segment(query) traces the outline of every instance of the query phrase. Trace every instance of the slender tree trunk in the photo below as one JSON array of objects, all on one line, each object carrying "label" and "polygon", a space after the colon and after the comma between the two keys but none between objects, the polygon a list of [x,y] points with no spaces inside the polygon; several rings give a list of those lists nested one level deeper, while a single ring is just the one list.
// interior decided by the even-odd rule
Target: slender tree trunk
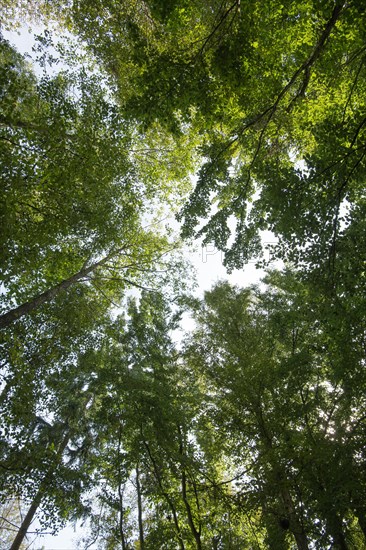
[{"label": "slender tree trunk", "polygon": [[127,548],[124,534],[123,521],[123,492],[122,485],[120,482],[118,485],[119,505],[119,529],[121,538],[122,550],[127,550]]},{"label": "slender tree trunk", "polygon": [[175,528],[177,535],[180,550],[185,550],[185,546],[183,540],[182,534],[180,528],[178,517],[174,504],[168,493],[164,490],[158,468],[155,460],[151,453],[148,443],[144,439],[142,431],[141,430],[141,434],[144,445],[147,450],[148,454],[153,466],[155,477],[158,483],[159,488],[169,507],[172,513]]},{"label": "slender tree trunk", "polygon": [[178,425],[178,431],[180,440],[179,447],[179,451],[182,458],[181,471],[181,480],[182,496],[184,504],[186,509],[188,522],[190,529],[194,537],[196,544],[197,550],[202,550],[201,538],[200,533],[200,527],[198,531],[195,525],[191,507],[188,500],[187,495],[187,486],[186,473],[185,468],[183,463],[184,457],[183,439],[180,427]]},{"label": "slender tree trunk", "polygon": [[144,533],[143,529],[142,506],[142,498],[141,494],[140,475],[139,468],[137,464],[136,466],[136,486],[137,490],[138,512],[138,518],[139,534],[140,550],[144,550]]},{"label": "slender tree trunk", "polygon": [[121,459],[120,455],[122,446],[122,427],[120,423],[119,427],[118,446],[118,484],[119,506],[119,529],[121,538],[122,550],[127,550],[124,532],[124,517],[123,500],[124,486],[122,482],[121,467]]},{"label": "slender tree trunk", "polygon": [[188,523],[195,540],[196,544],[197,550],[202,550],[201,538],[199,532],[196,528],[194,522],[192,511],[187,497],[186,482],[186,475],[184,470],[184,466],[182,466],[181,482],[182,492],[182,496],[183,500],[187,513]]},{"label": "slender tree trunk", "polygon": [[37,511],[41,501],[43,497],[40,490],[36,495],[28,510],[28,511],[24,518],[16,536],[9,550],[19,550],[20,547],[25,537]]},{"label": "slender tree trunk", "polygon": [[[19,550],[20,547],[24,539],[37,511],[42,500],[43,495],[48,483],[49,479],[52,475],[53,471],[53,467],[50,471],[48,471],[36,495],[33,500],[27,513],[9,550]],[[68,443],[70,438],[70,434],[66,433],[60,444],[57,454],[57,461],[61,459],[64,451]]]},{"label": "slender tree trunk", "polygon": [[61,292],[67,289],[73,284],[86,277],[119,253],[121,251],[117,251],[106,256],[101,260],[89,266],[82,269],[68,278],[62,281],[53,287],[34,297],[28,301],[0,316],[0,329],[5,328],[20,318],[29,314],[43,304],[50,301]]}]

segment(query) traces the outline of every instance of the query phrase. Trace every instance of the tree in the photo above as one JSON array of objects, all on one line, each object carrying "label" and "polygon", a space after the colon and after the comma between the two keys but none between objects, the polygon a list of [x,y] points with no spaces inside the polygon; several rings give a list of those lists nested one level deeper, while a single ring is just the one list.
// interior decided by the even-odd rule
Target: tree
[{"label": "tree", "polygon": [[[92,484],[93,463],[91,449],[96,434],[93,430],[93,416],[97,402],[97,394],[95,382],[100,354],[97,350],[89,349],[79,356],[76,363],[71,361],[58,372],[46,373],[41,389],[41,396],[33,397],[33,403],[26,404],[28,416],[22,415],[18,412],[16,419],[3,415],[5,422],[3,429],[5,433],[1,447],[2,497],[13,494],[30,504],[11,546],[14,550],[20,548],[30,526],[36,515],[40,521],[42,526],[56,531],[67,519],[76,518],[85,513],[86,509],[83,500],[83,493],[90,491]],[[33,404],[36,410],[29,410]]]},{"label": "tree", "polygon": [[362,517],[358,527],[346,518],[355,518],[352,493],[359,486],[353,464],[359,464],[360,442],[357,427],[364,411],[354,391],[337,376],[330,341],[336,346],[336,336],[322,326],[310,288],[298,276],[289,274],[273,274],[268,280],[273,286],[266,291],[233,289],[226,283],[220,284],[206,295],[204,304],[197,314],[199,325],[188,350],[191,362],[207,383],[207,401],[211,402],[210,417],[226,442],[226,452],[235,462],[239,471],[244,470],[246,476],[237,483],[237,495],[243,510],[260,513],[267,530],[267,548],[289,548],[287,532],[292,533],[298,548],[306,548],[315,543],[321,548],[331,543],[337,548],[348,548],[352,540],[359,540]]},{"label": "tree", "polygon": [[[210,447],[210,426],[200,414],[200,389],[194,386],[192,375],[181,361],[171,339],[171,333],[176,327],[181,313],[179,305],[171,310],[162,295],[143,293],[138,304],[131,300],[126,321],[119,319],[110,335],[111,339],[106,352],[109,359],[103,378],[105,395],[100,413],[100,425],[104,427],[103,436],[104,444],[99,457],[99,473],[103,481],[98,491],[98,499],[103,505],[104,520],[100,521],[100,509],[96,510],[96,533],[90,539],[100,541],[101,547],[121,545],[127,549],[137,540],[142,548],[169,548],[173,544],[182,549],[201,548],[219,543],[228,533],[235,523],[234,518],[230,526],[221,520],[225,508],[217,497],[217,492],[225,493],[225,483],[219,487],[224,470],[220,450]],[[135,509],[135,522],[130,513]]]},{"label": "tree", "polygon": [[[74,2],[69,11],[69,25],[83,38],[117,83],[119,100],[126,114],[149,127],[158,122],[178,140],[185,134],[202,136],[202,165],[195,188],[179,215],[185,237],[202,236],[225,253],[225,262],[228,268],[240,267],[261,252],[260,230],[270,229],[279,239],[277,254],[298,264],[317,265],[326,256],[332,264],[337,254],[336,245],[343,232],[343,212],[348,204],[362,208],[359,194],[364,178],[364,88],[362,76],[365,69],[363,32],[365,12],[358,2],[302,2],[249,2],[243,10],[239,1],[225,2],[182,1],[164,4],[154,1],[111,3]],[[232,224],[236,227],[234,243],[230,238]]]},{"label": "tree", "polygon": [[[6,82],[2,119],[2,172],[4,184],[2,218],[6,229],[2,236],[2,280],[6,290],[4,297],[5,304],[27,303],[22,310],[16,310],[2,318],[2,322],[10,322],[76,282],[85,279],[99,267],[122,256],[127,257],[126,268],[131,262],[131,249],[141,247],[143,238],[141,193],[133,173],[134,169],[129,159],[130,133],[112,103],[108,103],[100,79],[81,72],[80,78],[61,73],[51,79],[46,77],[38,84],[27,69],[23,59],[3,41],[3,78]],[[147,234],[147,238],[152,244],[152,237]]]},{"label": "tree", "polygon": [[[91,539],[104,548],[238,548],[279,550],[364,547],[366,530],[364,445],[365,388],[365,168],[364,9],[360,2],[268,1],[227,1],[145,0],[74,2],[65,5],[32,3],[33,10],[50,19],[55,15],[84,41],[97,69],[78,65],[80,58],[60,45],[69,64],[55,76],[48,76],[45,67],[51,61],[49,32],[39,39],[44,75],[36,78],[29,63],[3,39],[0,44],[0,157],[3,188],[0,215],[4,229],[1,238],[2,307],[0,317],[2,361],[1,411],[3,436],[0,463],[5,495],[33,498],[26,523],[37,510],[43,510],[45,523],[86,514],[92,521]],[[287,262],[287,270],[268,273],[264,288],[239,289],[222,282],[194,305],[197,327],[181,350],[173,344],[172,334],[179,324],[181,297],[188,279],[180,262],[167,255],[173,246],[156,220],[165,209],[179,209],[183,237],[201,236],[224,252],[227,269],[239,268],[261,252],[261,230],[270,229],[278,239],[274,254]],[[131,286],[140,293],[114,321],[111,307],[120,308]],[[189,175],[200,163],[191,197]],[[25,523],[12,547],[18,547],[27,527]],[[168,306],[168,284],[176,305]],[[88,490],[99,507],[87,500]],[[3,5],[12,12],[12,1]]]},{"label": "tree", "polygon": [[[127,288],[156,290],[155,286],[164,285],[169,272],[168,286],[174,293],[175,269],[182,273],[183,263],[174,250],[178,246],[164,235],[152,211],[159,209],[159,200],[168,199],[173,186],[171,177],[158,191],[150,176],[143,180],[144,169],[136,167],[133,150],[133,128],[128,126],[108,94],[105,81],[100,74],[64,69],[55,76],[36,78],[29,64],[5,40],[1,40],[0,77],[3,83],[0,119],[0,150],[3,191],[0,211],[4,229],[1,238],[1,275],[3,287],[1,325],[2,376],[1,401],[3,443],[1,449],[3,493],[27,494],[33,500],[26,522],[41,508],[47,522],[53,514],[54,524],[82,511],[77,484],[89,485],[84,463],[74,469],[65,464],[68,446],[88,437],[86,425],[80,426],[80,431],[68,428],[74,413],[68,413],[68,405],[80,408],[70,396],[76,365],[94,345],[97,350],[109,322],[112,306],[120,308]],[[14,547],[18,547],[29,525],[24,524]],[[45,425],[37,421],[40,410],[45,411]],[[68,492],[71,499],[61,497],[62,490]],[[43,41],[48,47],[47,33]],[[74,388],[77,395],[81,388]]]}]

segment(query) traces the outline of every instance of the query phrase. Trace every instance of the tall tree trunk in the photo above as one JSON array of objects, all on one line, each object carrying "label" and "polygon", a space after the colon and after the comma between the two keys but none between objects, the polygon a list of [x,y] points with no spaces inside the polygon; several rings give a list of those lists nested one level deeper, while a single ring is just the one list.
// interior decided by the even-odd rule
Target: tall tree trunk
[{"label": "tall tree trunk", "polygon": [[118,484],[119,506],[119,529],[121,538],[122,550],[127,550],[126,542],[124,532],[124,525],[123,516],[124,512],[123,507],[123,494],[124,490],[122,488],[122,483]]},{"label": "tall tree trunk", "polygon": [[188,522],[191,531],[194,537],[196,544],[197,550],[202,550],[202,546],[201,541],[200,532],[196,529],[192,512],[187,496],[186,483],[186,476],[183,464],[182,467],[181,482],[182,492],[182,496],[183,500],[187,513]]},{"label": "tall tree trunk", "polygon": [[289,518],[290,525],[289,527],[295,538],[298,550],[309,550],[309,547],[307,537],[303,527],[298,519],[296,509],[294,505],[292,497],[287,487],[285,486],[280,489],[283,502],[287,513]]},{"label": "tall tree trunk", "polygon": [[142,498],[141,494],[140,475],[139,468],[137,464],[136,466],[136,486],[137,490],[138,512],[138,520],[139,534],[140,550],[144,550],[144,533],[143,529],[142,506]]},{"label": "tall tree trunk", "polygon": [[118,484],[119,506],[119,529],[121,538],[122,550],[127,550],[126,542],[125,538],[124,529],[124,515],[123,502],[124,484],[122,483],[121,466],[121,457],[120,455],[122,447],[122,427],[120,423],[119,427],[118,446]]},{"label": "tall tree trunk", "polygon": [[0,316],[0,329],[5,328],[20,318],[29,314],[43,304],[50,301],[60,293],[68,288],[75,283],[84,278],[106,263],[112,258],[116,256],[121,250],[109,254],[99,261],[89,266],[82,269],[68,278],[62,281],[53,287],[34,297],[28,301]]},{"label": "tall tree trunk", "polygon": [[42,499],[42,494],[40,490],[36,495],[28,510],[28,511],[24,518],[16,536],[9,550],[19,550],[20,547],[25,537],[37,511],[39,506]]},{"label": "tall tree trunk", "polygon": [[184,463],[184,454],[183,439],[181,431],[180,426],[178,426],[179,440],[180,438],[179,448],[179,452],[182,458],[181,471],[181,480],[182,496],[184,504],[186,509],[188,522],[190,529],[194,537],[196,544],[197,550],[202,550],[201,536],[200,532],[202,528],[197,529],[195,525],[191,507],[189,501],[187,497],[187,486],[186,473]]},{"label": "tall tree trunk", "polygon": [[[36,495],[33,500],[27,513],[9,550],[19,550],[20,547],[24,539],[38,509],[49,480],[53,472],[53,467],[47,473]],[[70,434],[66,433],[60,444],[59,448],[57,452],[57,462],[61,459],[64,451],[68,443],[70,438]]]},{"label": "tall tree trunk", "polygon": [[176,510],[173,501],[170,497],[168,493],[164,490],[160,474],[155,460],[151,452],[150,448],[148,444],[145,440],[141,429],[141,435],[143,442],[153,466],[154,473],[160,490],[162,495],[165,499],[172,513],[175,529],[177,536],[180,550],[185,550],[185,548]]}]

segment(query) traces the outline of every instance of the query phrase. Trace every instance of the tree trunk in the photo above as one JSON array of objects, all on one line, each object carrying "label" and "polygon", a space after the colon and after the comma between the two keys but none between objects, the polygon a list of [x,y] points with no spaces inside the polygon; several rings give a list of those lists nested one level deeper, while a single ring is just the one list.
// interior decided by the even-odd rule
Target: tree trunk
[{"label": "tree trunk", "polygon": [[140,483],[140,474],[139,469],[137,464],[136,466],[136,486],[137,490],[138,512],[138,520],[139,534],[140,550],[144,550],[144,533],[143,529],[142,508],[141,486]]},{"label": "tree trunk", "polygon": [[22,543],[33,520],[39,506],[42,498],[41,491],[39,491],[36,495],[26,515],[10,548],[10,550],[19,550]]},{"label": "tree trunk", "polygon": [[289,527],[295,538],[298,550],[309,550],[309,547],[307,537],[302,525],[301,524],[298,519],[296,510],[293,501],[292,497],[287,487],[281,487],[281,496],[286,510],[288,515],[290,524]]},{"label": "tree trunk", "polygon": [[86,277],[119,253],[120,250],[106,256],[101,260],[89,266],[82,269],[68,278],[62,281],[53,287],[34,297],[30,300],[0,316],[0,329],[5,328],[20,318],[29,314],[43,304],[50,301],[61,292],[65,290],[78,281]]},{"label": "tree trunk", "polygon": [[118,486],[119,502],[119,528],[121,539],[122,550],[127,550],[127,549],[124,532],[123,521],[123,492],[120,482]]},{"label": "tree trunk", "polygon": [[[53,467],[47,473],[44,479],[41,484],[39,489],[26,515],[10,548],[10,550],[19,550],[20,547],[26,535],[30,525],[32,522],[40,504],[41,503],[44,491],[53,472]],[[70,434],[66,433],[63,438],[60,444],[59,448],[57,452],[57,461],[61,459],[64,451],[68,443],[70,438]]]},{"label": "tree trunk", "polygon": [[121,538],[122,550],[127,550],[127,548],[124,531],[124,513],[123,504],[124,484],[122,483],[121,468],[121,458],[120,456],[122,444],[122,428],[121,423],[119,427],[118,446],[118,462],[119,466],[118,471],[118,484],[119,506],[119,529]]},{"label": "tree trunk", "polygon": [[141,430],[141,434],[144,445],[147,450],[150,459],[152,463],[155,476],[160,490],[162,495],[165,499],[172,513],[175,529],[177,536],[180,550],[185,550],[185,546],[184,544],[182,535],[179,524],[178,517],[174,504],[168,493],[164,490],[158,468],[154,458],[151,453],[148,443],[144,439],[142,431]]},{"label": "tree trunk", "polygon": [[202,547],[200,534],[197,530],[195,526],[191,508],[189,502],[187,498],[186,485],[186,475],[184,470],[184,466],[182,465],[181,485],[182,489],[182,496],[183,500],[187,513],[188,523],[195,540],[196,544],[197,550],[202,550]]},{"label": "tree trunk", "polygon": [[196,544],[197,550],[202,550],[201,538],[200,533],[200,527],[198,531],[195,525],[192,511],[187,496],[187,484],[185,468],[183,462],[184,458],[183,440],[181,430],[179,425],[178,427],[179,439],[180,439],[179,448],[179,452],[182,458],[181,471],[181,480],[182,496],[184,504],[186,509],[188,522],[190,529],[194,537]]}]

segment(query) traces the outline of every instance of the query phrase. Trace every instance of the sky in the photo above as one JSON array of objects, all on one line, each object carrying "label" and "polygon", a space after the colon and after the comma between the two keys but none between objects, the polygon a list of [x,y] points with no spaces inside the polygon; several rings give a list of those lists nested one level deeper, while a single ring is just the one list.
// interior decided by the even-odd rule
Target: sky
[{"label": "sky", "polygon": [[[186,247],[185,252],[186,257],[190,260],[196,270],[198,286],[196,292],[198,296],[203,296],[204,291],[209,289],[220,280],[227,279],[233,284],[240,286],[245,286],[253,284],[257,284],[264,275],[264,271],[256,268],[254,262],[250,263],[240,270],[234,270],[232,274],[228,275],[222,261],[222,255],[213,245],[209,245],[202,247],[197,243],[194,249]],[[55,536],[48,535],[36,538],[33,544],[30,548],[38,550],[43,547],[47,550],[72,550],[76,548],[76,539],[80,538],[83,531],[79,528],[75,529],[69,525]],[[4,35],[22,54],[32,54],[32,47],[34,44],[34,38],[32,33],[28,32],[28,28],[25,26],[19,32],[14,32],[4,31]],[[189,331],[192,327],[192,322],[187,316],[184,320],[183,330]],[[274,242],[273,238],[268,232],[263,238],[264,243]],[[36,34],[40,34],[43,29],[33,27]],[[31,528],[32,532],[37,528],[37,523],[34,523]],[[29,539],[35,539],[33,535]]]}]

